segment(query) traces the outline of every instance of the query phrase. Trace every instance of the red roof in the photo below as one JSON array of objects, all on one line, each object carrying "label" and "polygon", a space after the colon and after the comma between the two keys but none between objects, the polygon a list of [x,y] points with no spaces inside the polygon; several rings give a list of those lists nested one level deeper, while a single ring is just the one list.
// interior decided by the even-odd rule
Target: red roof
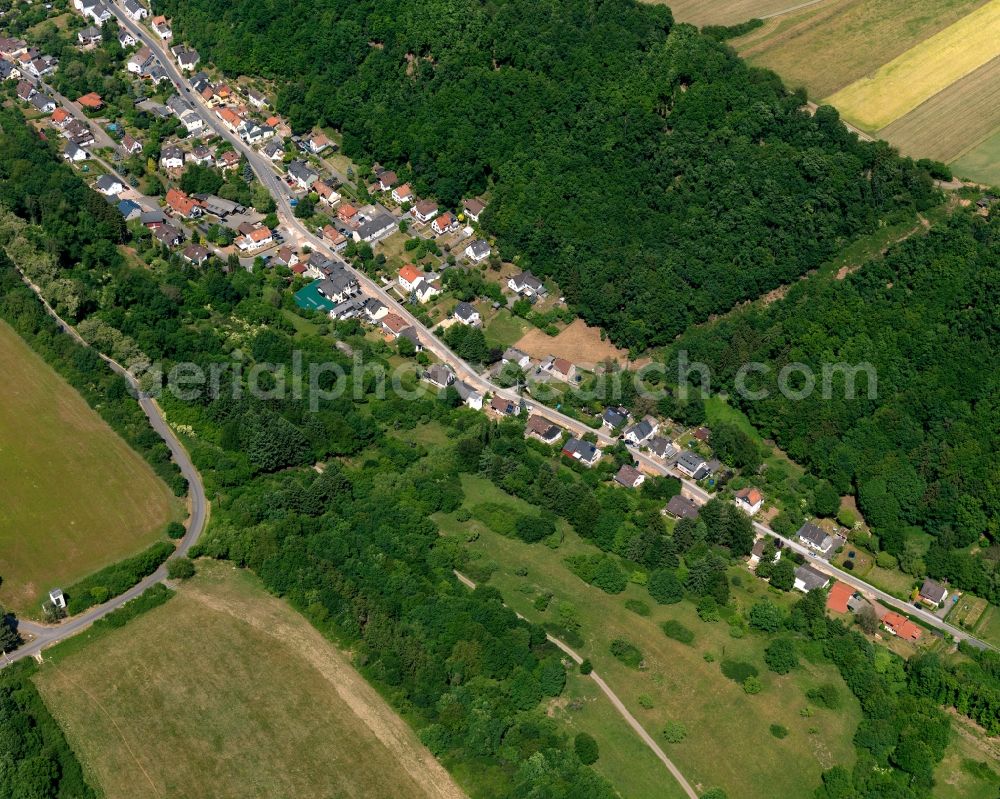
[{"label": "red roof", "polygon": [[434,220],[433,224],[438,230],[442,230],[451,225],[453,221],[453,219],[450,212],[445,212]]},{"label": "red roof", "polygon": [[417,279],[423,276],[422,271],[413,264],[407,264],[400,270],[399,275],[400,278],[408,283],[412,284]]},{"label": "red roof", "polygon": [[894,632],[898,637],[914,641],[920,639],[922,632],[920,627],[908,619],[897,613],[893,612],[888,612],[882,619],[882,623],[888,628]]},{"label": "red roof", "polygon": [[167,193],[166,198],[166,202],[171,208],[185,216],[189,216],[194,208],[200,205],[198,201],[190,197],[183,192],[177,189],[171,188]]},{"label": "red roof", "polygon": [[70,117],[69,113],[63,108],[58,108],[52,113],[51,119],[53,123],[58,124],[62,122]]},{"label": "red roof", "polygon": [[829,610],[839,613],[848,613],[848,601],[851,597],[853,593],[853,589],[845,583],[836,581],[829,592],[826,605]]},{"label": "red roof", "polygon": [[736,497],[744,500],[751,506],[755,505],[763,500],[763,495],[761,491],[754,487],[746,487],[736,492]]},{"label": "red roof", "polygon": [[100,95],[94,92],[91,92],[82,96],[78,99],[78,103],[84,107],[96,110],[102,108],[104,104]]},{"label": "red roof", "polygon": [[271,237],[271,231],[265,227],[254,229],[249,235],[250,239],[255,242],[260,242]]},{"label": "red roof", "polygon": [[382,321],[382,325],[393,333],[398,335],[398,333],[409,326],[407,322],[400,316],[394,313],[389,313]]},{"label": "red roof", "polygon": [[299,262],[290,267],[290,270],[295,274],[302,274],[307,271],[307,267],[303,263]]},{"label": "red roof", "polygon": [[346,221],[354,217],[357,213],[357,209],[349,203],[342,203],[338,210],[338,217]]}]

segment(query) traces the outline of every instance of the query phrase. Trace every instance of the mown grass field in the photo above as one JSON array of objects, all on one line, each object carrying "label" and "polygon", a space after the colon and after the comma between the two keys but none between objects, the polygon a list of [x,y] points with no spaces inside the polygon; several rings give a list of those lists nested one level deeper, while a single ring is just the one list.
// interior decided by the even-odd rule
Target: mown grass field
[{"label": "mown grass field", "polygon": [[[818,784],[821,771],[839,762],[850,767],[855,756],[851,740],[860,717],[860,710],[832,665],[807,663],[783,678],[768,671],[762,660],[766,640],[753,635],[732,639],[726,623],[701,623],[691,603],[657,607],[644,589],[632,584],[621,594],[613,597],[583,583],[562,562],[566,555],[595,550],[570,532],[558,549],[526,544],[500,536],[478,521],[460,522],[452,515],[436,517],[444,532],[465,539],[473,532],[479,536],[468,545],[471,552],[499,567],[489,583],[500,589],[506,601],[530,620],[558,622],[561,604],[568,603],[580,622],[584,645],[580,649],[650,733],[655,735],[689,780],[702,790],[721,785],[732,799],[800,799]],[[751,697],[719,671],[721,660],[743,660],[758,668],[765,690]],[[486,501],[508,503],[513,513],[521,504],[480,478],[463,477],[467,508]],[[812,708],[808,718],[799,713],[810,705],[805,691],[826,681],[837,684],[845,706],[837,712]],[[766,595],[785,605],[795,599],[789,594],[773,594],[741,567],[742,587],[733,589],[736,602],[745,607]],[[625,637],[642,651],[647,668],[639,671],[628,668],[609,654],[610,641],[617,637]],[[696,633],[693,645],[685,645],[667,638],[658,625],[667,619],[676,619]],[[668,744],[661,733],[666,722],[682,721],[689,736],[679,744]],[[624,607],[627,599],[643,600],[653,608],[650,617],[639,616]],[[533,601],[539,594],[552,592],[553,599],[544,613],[534,609]],[[770,734],[771,724],[786,726],[790,734],[780,741]],[[757,755],[766,746],[768,757]]]},{"label": "mown grass field", "polygon": [[952,169],[956,175],[967,177],[1000,187],[1000,129],[988,138],[952,163]]},{"label": "mown grass field", "polygon": [[142,797],[362,797],[460,799],[462,792],[401,719],[352,667],[348,659],[285,603],[267,594],[252,575],[225,563],[199,562],[199,575],[166,604],[100,637],[99,641],[43,664],[35,678],[44,700],[64,730],[88,775],[108,799]]},{"label": "mown grass field", "polygon": [[1000,785],[1000,748],[996,740],[983,735],[981,730],[975,730],[967,720],[959,716],[953,716],[951,739],[943,759],[934,772],[935,786],[933,796],[937,799],[983,799],[997,795]]},{"label": "mown grass field", "polygon": [[991,0],[987,4],[973,11],[958,21],[919,43],[882,66],[872,75],[867,75],[829,96],[826,101],[837,107],[846,119],[867,130],[877,131],[910,111],[956,81],[1000,55],[1000,0]]},{"label": "mown grass field", "polygon": [[819,3],[767,21],[764,26],[732,42],[740,54],[756,65],[769,68],[777,72],[789,87],[806,87],[812,100],[818,100],[877,70],[883,65],[982,6],[988,0],[825,0]]},{"label": "mown grass field", "polygon": [[[878,135],[898,147],[902,153],[916,157],[927,157],[946,162],[950,162],[986,139],[1000,127],[1000,57],[997,57],[949,86],[906,114],[879,131]],[[1000,38],[1000,26],[996,34]]]},{"label": "mown grass field", "polygon": [[5,377],[0,385],[0,484],[4,496],[0,508],[0,602],[25,615],[39,615],[41,598],[50,588],[68,585],[102,567],[144,549],[161,535],[165,524],[180,513],[179,504],[148,464],[93,411],[78,393],[51,368],[7,324],[0,322],[0,372]]}]

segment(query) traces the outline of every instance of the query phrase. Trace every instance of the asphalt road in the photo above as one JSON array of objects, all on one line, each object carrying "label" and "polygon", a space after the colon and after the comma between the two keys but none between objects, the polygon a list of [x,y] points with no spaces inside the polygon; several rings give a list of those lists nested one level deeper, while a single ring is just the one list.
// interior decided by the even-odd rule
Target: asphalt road
[{"label": "asphalt road", "polygon": [[[158,37],[133,21],[116,5],[110,7],[121,23],[156,54],[181,94],[187,98],[204,120],[207,127],[229,142],[247,158],[255,173],[276,199],[279,217],[286,228],[297,237],[299,245],[306,244],[349,269],[368,295],[376,297],[415,328],[425,349],[452,368],[457,377],[483,393],[493,393],[518,402],[522,396],[493,383],[454,353],[377,282],[352,267],[322,240],[311,233],[295,216],[290,203],[291,191],[278,174],[272,162],[230,132],[196,94],[186,91],[189,86]],[[754,523],[756,531],[782,541],[803,556],[815,567],[903,612],[916,616],[929,625],[982,648],[995,648],[927,612],[874,587],[817,557],[797,543],[783,537],[763,524]],[[710,494],[671,468],[637,449],[629,448],[643,470],[652,474],[667,475],[680,479],[687,494],[702,505],[710,499]],[[616,441],[602,431],[597,431],[574,418],[525,397],[531,408],[575,434],[596,433],[600,444],[611,445]]]},{"label": "asphalt road", "polygon": [[[108,357],[100,354],[110,367],[125,378],[138,396],[138,401],[154,429],[165,441],[174,461],[187,481],[189,490],[189,515],[186,532],[171,559],[184,556],[199,537],[207,521],[209,508],[200,474],[194,466],[187,451],[171,429],[155,400],[141,394],[136,380],[124,367]],[[128,591],[102,604],[55,625],[44,625],[24,620],[18,620],[19,631],[32,635],[33,640],[9,655],[3,657],[0,667],[23,658],[33,656],[45,648],[85,629],[95,622],[138,596],[153,585],[167,579],[167,568],[165,563],[157,571],[145,578]],[[33,284],[22,274],[22,278],[38,295],[48,313],[54,317],[63,330],[84,346],[88,346],[75,329],[60,318]]]}]

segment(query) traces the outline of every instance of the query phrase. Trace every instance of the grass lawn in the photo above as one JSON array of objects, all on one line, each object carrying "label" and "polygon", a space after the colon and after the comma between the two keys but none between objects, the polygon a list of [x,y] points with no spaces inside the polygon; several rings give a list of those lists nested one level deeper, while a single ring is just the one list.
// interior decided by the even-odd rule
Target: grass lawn
[{"label": "grass lawn", "polygon": [[873,75],[863,77],[827,98],[827,102],[837,107],[846,119],[866,129],[877,130],[902,116],[950,85],[1000,55],[1000,37],[996,34],[1000,25],[1000,0],[992,0],[948,27],[918,44],[882,66]]},{"label": "grass lawn", "polygon": [[935,785],[933,794],[936,799],[984,799],[996,796],[1000,782],[1000,749],[995,738],[986,738],[981,730],[977,730],[964,718],[953,714],[951,739],[943,759],[934,772]]},{"label": "grass lawn", "polygon": [[1000,131],[998,131],[983,142],[956,160],[951,165],[954,173],[959,176],[965,177],[991,185],[1000,186]]},{"label": "grass lawn", "polygon": [[295,329],[296,333],[303,336],[320,335],[324,334],[328,332],[326,326],[321,325],[306,319],[287,309],[282,309],[282,314]]},{"label": "grass lawn", "polygon": [[914,582],[914,578],[898,570],[882,568],[875,563],[875,557],[870,553],[848,542],[844,547],[842,552],[834,557],[831,562],[837,566],[842,566],[851,551],[855,552],[853,575],[886,592],[901,599],[908,600]]},{"label": "grass lawn", "polygon": [[180,504],[150,466],[89,407],[82,397],[50,367],[7,324],[0,322],[0,369],[4,376],[0,394],[0,476],[4,500],[0,505],[0,602],[25,615],[39,615],[41,598],[50,588],[69,585],[95,570],[140,551],[159,538],[167,522],[180,516]]},{"label": "grass lawn", "polygon": [[484,325],[484,332],[488,341],[496,343],[505,347],[509,347],[522,338],[531,327],[529,323],[519,317],[514,316],[507,309],[501,309]]},{"label": "grass lawn", "polygon": [[[496,534],[476,520],[461,523],[450,515],[435,517],[444,532],[466,540],[473,531],[479,536],[467,545],[472,554],[499,567],[489,582],[500,590],[508,603],[534,622],[556,622],[567,609],[579,619],[584,645],[579,648],[651,734],[659,737],[669,755],[697,788],[723,787],[732,799],[800,799],[818,785],[821,771],[839,762],[850,767],[855,756],[851,740],[860,717],[860,710],[832,665],[806,662],[790,675],[780,677],[768,671],[762,661],[766,640],[751,634],[741,639],[731,638],[727,624],[700,622],[691,603],[657,607],[643,588],[633,585],[615,597],[583,584],[562,562],[567,555],[596,551],[570,531],[556,551],[542,544],[528,545]],[[719,672],[722,660],[743,660],[757,667],[765,687],[761,695],[750,696]],[[467,508],[482,502],[506,502],[514,513],[524,505],[480,478],[463,477]],[[778,593],[755,581],[743,567],[734,567],[745,587],[733,588],[734,601],[743,608],[766,595],[785,605],[795,600],[791,595]],[[845,707],[835,712],[813,708],[809,719],[799,714],[809,704],[804,691],[826,681],[838,685]],[[608,654],[611,639],[624,636],[642,651],[646,667],[641,670],[630,669]],[[669,618],[678,620],[696,634],[690,647],[667,638],[658,625]],[[679,744],[668,744],[660,734],[667,721],[682,721],[689,737]],[[652,616],[642,617],[625,608],[627,599],[641,600],[652,606]],[[533,600],[548,591],[554,596],[546,611],[535,610]],[[786,727],[790,734],[781,741],[773,737],[768,728],[774,723]],[[758,757],[759,747],[748,742],[766,746],[768,757]],[[661,764],[661,780],[669,779]]]},{"label": "grass lawn", "polygon": [[252,575],[225,563],[200,561],[198,577],[183,586],[169,602],[100,637],[100,646],[87,647],[43,664],[35,678],[47,706],[60,723],[91,781],[110,799],[139,796],[156,797],[435,797],[459,799],[463,794],[407,726],[353,668],[348,659],[284,602],[267,594]]}]

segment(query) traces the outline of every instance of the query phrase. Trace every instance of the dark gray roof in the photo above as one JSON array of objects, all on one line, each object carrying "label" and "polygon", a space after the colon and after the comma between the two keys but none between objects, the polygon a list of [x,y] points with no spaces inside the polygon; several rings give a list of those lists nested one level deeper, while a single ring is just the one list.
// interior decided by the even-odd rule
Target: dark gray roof
[{"label": "dark gray roof", "polygon": [[116,185],[122,185],[121,181],[117,178],[109,175],[102,175],[96,180],[96,185],[99,190],[109,190]]},{"label": "dark gray roof", "polygon": [[391,216],[384,214],[380,214],[360,225],[357,230],[357,234],[362,240],[366,240],[383,234],[383,233],[392,229],[396,226],[396,222]]},{"label": "dark gray roof", "polygon": [[544,288],[544,283],[529,271],[525,271],[513,277],[513,280],[519,285],[528,286],[537,292]]},{"label": "dark gray roof", "polygon": [[682,467],[691,472],[697,472],[705,468],[706,464],[705,459],[696,452],[692,450],[684,450],[678,458],[677,464]]},{"label": "dark gray roof", "polygon": [[929,578],[924,581],[920,591],[920,595],[925,598],[939,604],[947,597],[949,592],[947,588]]},{"label": "dark gray roof", "polygon": [[288,173],[298,180],[305,182],[313,182],[318,178],[318,174],[304,162],[297,160],[289,163],[287,169]]},{"label": "dark gray roof", "polygon": [[455,377],[453,372],[447,365],[441,364],[433,364],[426,370],[425,375],[426,379],[435,384],[441,386],[449,385],[454,381]]},{"label": "dark gray roof", "polygon": [[630,435],[638,440],[643,441],[653,435],[653,426],[647,420],[643,420],[631,426],[623,432],[626,435]]},{"label": "dark gray roof", "polygon": [[829,577],[811,566],[807,564],[797,567],[794,573],[795,577],[803,583],[806,591],[810,591],[824,587],[829,581]]},{"label": "dark gray roof", "polygon": [[807,541],[820,548],[826,548],[831,538],[827,533],[816,525],[810,522],[806,522],[797,532],[798,537]]},{"label": "dark gray roof", "polygon": [[656,455],[662,458],[669,459],[678,453],[677,447],[667,438],[660,436],[654,436],[648,443],[648,448]]},{"label": "dark gray roof", "polygon": [[699,513],[699,506],[689,498],[678,495],[671,497],[666,506],[666,511],[672,515],[679,518],[696,518]]},{"label": "dark gray roof", "polygon": [[462,381],[457,381],[453,384],[462,401],[466,401],[471,397],[477,397],[481,396],[477,391],[467,384]]},{"label": "dark gray roof", "polygon": [[469,247],[475,257],[480,258],[484,257],[490,253],[491,249],[488,243],[482,240],[477,239],[470,244]]},{"label": "dark gray roof", "polygon": [[464,319],[462,320],[471,318],[474,314],[478,313],[473,305],[470,303],[462,301],[457,304],[454,310],[454,314],[457,318]]},{"label": "dark gray roof", "polygon": [[612,407],[607,407],[602,416],[602,420],[612,428],[616,428],[621,426],[627,421],[628,415],[626,410],[620,407],[616,408]]},{"label": "dark gray roof", "polygon": [[593,461],[596,456],[597,450],[596,446],[592,443],[574,437],[567,440],[563,447],[562,452],[572,457],[576,457],[588,463]]}]

